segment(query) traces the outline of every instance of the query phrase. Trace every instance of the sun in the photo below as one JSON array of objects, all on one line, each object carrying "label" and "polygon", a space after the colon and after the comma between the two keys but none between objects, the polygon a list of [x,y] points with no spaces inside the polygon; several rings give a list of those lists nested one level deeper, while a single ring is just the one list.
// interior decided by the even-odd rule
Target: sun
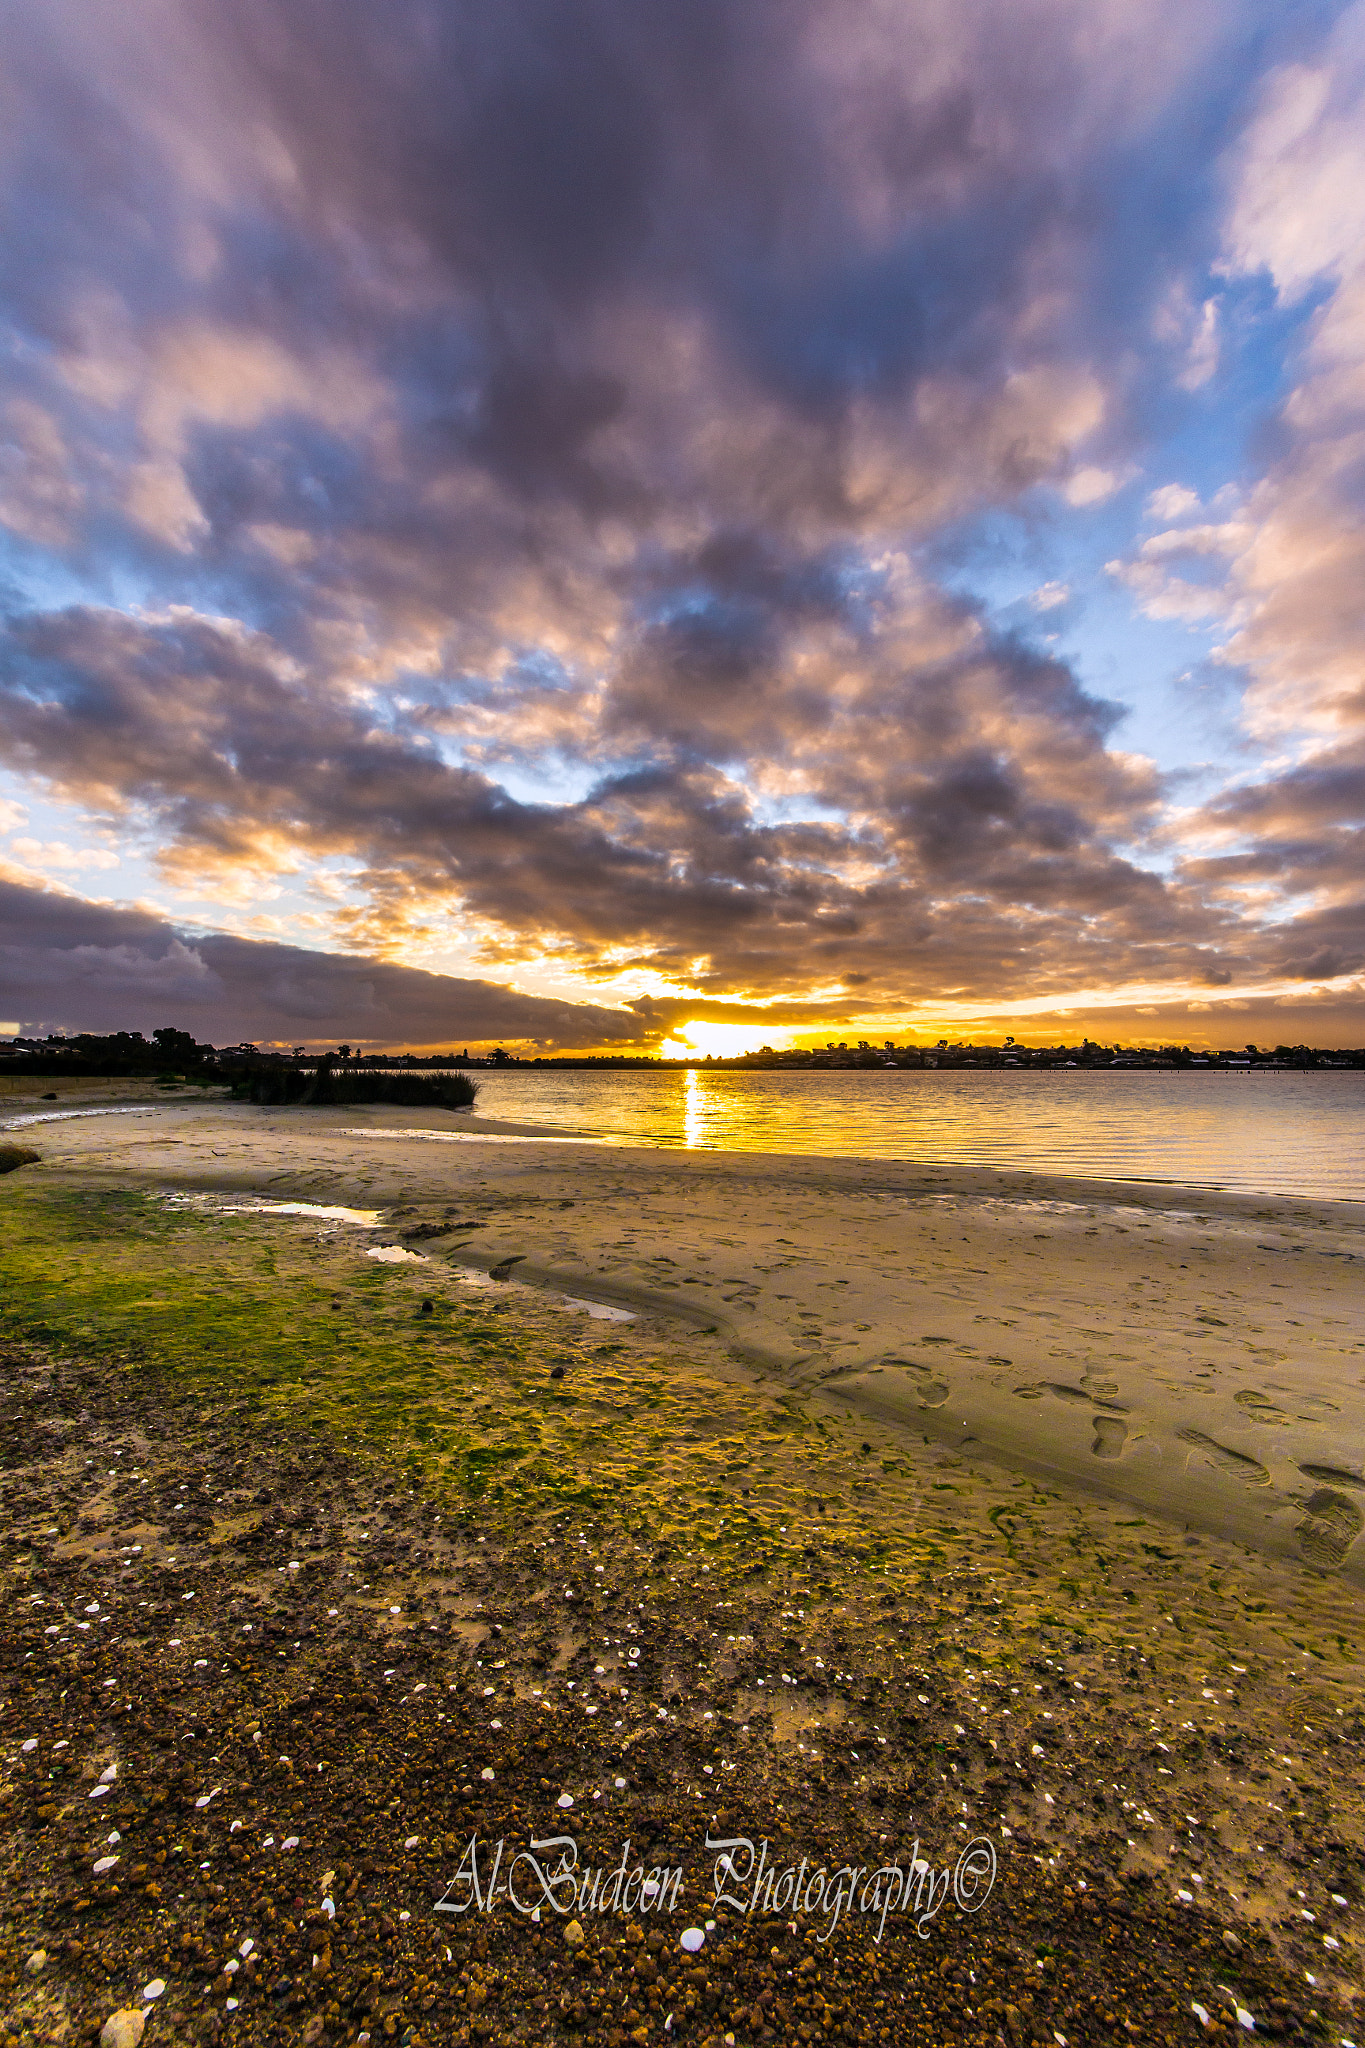
[{"label": "sun", "polygon": [[680,1029],[678,1035],[665,1041],[660,1048],[663,1057],[673,1059],[690,1059],[709,1054],[715,1057],[734,1057],[770,1041],[760,1026],[744,1026],[700,1022],[687,1022]]}]

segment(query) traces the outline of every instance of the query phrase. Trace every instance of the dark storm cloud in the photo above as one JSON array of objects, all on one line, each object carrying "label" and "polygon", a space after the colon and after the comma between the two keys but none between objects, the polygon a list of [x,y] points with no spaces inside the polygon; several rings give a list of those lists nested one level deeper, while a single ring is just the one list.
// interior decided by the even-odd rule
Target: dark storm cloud
[{"label": "dark storm cloud", "polygon": [[629,1043],[640,1035],[635,1017],[618,1009],[527,996],[489,982],[432,974],[365,957],[343,957],[222,935],[192,936],[151,915],[0,881],[0,983],[7,1020],[30,1032],[152,1030],[167,1022],[217,1043],[327,1042],[454,1047],[494,1040],[541,1049]]},{"label": "dark storm cloud", "polygon": [[[1116,751],[1115,707],[927,581],[914,553],[964,514],[1129,450],[1143,378],[1131,342],[1185,256],[1214,249],[1212,159],[1248,87],[1261,15],[1163,0],[1058,6],[782,0],[515,0],[499,8],[439,0],[138,0],[119,9],[54,1],[14,13],[0,173],[9,232],[0,280],[15,333],[0,517],[62,577],[34,575],[10,604],[0,656],[0,754],[10,766],[154,841],[169,876],[197,883],[347,855],[364,901],[334,913],[339,942],[386,948],[451,913],[498,966],[546,955],[593,977],[636,965],[722,999],[840,985],[871,1001],[1233,970],[1237,914],[1141,865],[1161,792],[1149,768]],[[519,802],[517,775],[588,793]],[[1160,81],[1133,57],[1163,47]]]}]

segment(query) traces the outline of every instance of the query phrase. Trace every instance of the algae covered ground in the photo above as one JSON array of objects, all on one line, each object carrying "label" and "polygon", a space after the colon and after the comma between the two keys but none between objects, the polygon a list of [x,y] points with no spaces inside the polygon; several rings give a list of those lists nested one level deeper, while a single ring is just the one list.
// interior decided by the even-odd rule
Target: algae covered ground
[{"label": "algae covered ground", "polygon": [[[84,1186],[26,1169],[0,1188],[3,1491],[4,1883],[0,1985],[11,2040],[89,2039],[115,2009],[147,2011],[147,2040],[652,2041],[1171,2041],[1260,2033],[1333,2042],[1353,2037],[1361,1910],[1359,1628],[1346,1588],[888,1431],[739,1368],[715,1341],[650,1319],[606,1324],[517,1285],[473,1285],[441,1247],[467,1210],[388,1212],[375,1230],[221,1200]],[[766,1843],[773,1870],[954,1869],[969,1842],[989,1842],[996,1877],[969,1912],[950,1890],[922,1928],[905,1908],[829,1916],[793,1887],[719,1908],[711,1837]],[[582,1868],[683,1874],[673,1906],[614,1913],[562,1886],[533,1922],[500,1897],[458,1915],[434,1910],[461,1874],[562,1835]]]}]

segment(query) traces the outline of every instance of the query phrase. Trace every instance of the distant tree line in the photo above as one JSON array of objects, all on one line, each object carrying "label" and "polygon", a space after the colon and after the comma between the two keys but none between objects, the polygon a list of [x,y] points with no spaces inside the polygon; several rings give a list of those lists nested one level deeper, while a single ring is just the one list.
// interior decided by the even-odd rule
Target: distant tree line
[{"label": "distant tree line", "polygon": [[0,1074],[41,1076],[138,1077],[209,1084],[234,1083],[255,1073],[312,1073],[324,1062],[338,1073],[426,1070],[509,1064],[510,1056],[503,1050],[472,1059],[468,1051],[426,1055],[363,1053],[346,1045],[318,1053],[299,1044],[286,1053],[247,1042],[221,1048],[196,1041],[190,1033],[164,1026],[147,1038],[140,1032],[92,1033],[0,1040]]},{"label": "distant tree line", "polygon": [[1365,1049],[1337,1049],[1285,1044],[1204,1051],[1175,1043],[1155,1048],[1106,1045],[1087,1039],[1073,1045],[1025,1046],[1008,1037],[1003,1044],[940,1040],[933,1044],[827,1042],[823,1047],[777,1049],[767,1046],[736,1056],[666,1060],[646,1054],[544,1055],[523,1059],[500,1047],[474,1056],[467,1050],[423,1054],[364,1052],[345,1043],[323,1052],[296,1045],[287,1052],[246,1043],[223,1047],[198,1042],[186,1031],[162,1026],[147,1039],[140,1031],[0,1040],[0,1075],[88,1077],[143,1077],[169,1083],[227,1084],[255,1100],[297,1101],[318,1099],[317,1086],[335,1091],[328,1100],[418,1100],[398,1094],[359,1094],[354,1091],[365,1077],[452,1073],[469,1068],[535,1070],[656,1070],[666,1069],[777,1070],[925,1068],[1053,1069],[1309,1069],[1365,1067]]}]

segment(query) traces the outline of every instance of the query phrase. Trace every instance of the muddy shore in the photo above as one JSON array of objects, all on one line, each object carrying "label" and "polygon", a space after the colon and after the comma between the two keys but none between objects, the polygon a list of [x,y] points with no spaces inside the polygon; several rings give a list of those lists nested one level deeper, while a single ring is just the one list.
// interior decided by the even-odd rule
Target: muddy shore
[{"label": "muddy shore", "polygon": [[[598,1290],[636,1318],[601,1322],[559,1297],[588,1284],[634,1186],[634,1235],[678,1191],[677,1161],[379,1139],[274,1133],[194,1109],[150,1145],[103,1120],[25,1129],[44,1159],[1,1182],[5,1591],[1,1643],[5,1869],[0,1984],[11,2039],[92,2039],[114,2011],[146,2012],[146,2040],[432,2040],[1053,2042],[1241,2038],[1356,2039],[1361,1869],[1361,1622],[1342,1560],[1245,1542],[1010,1461],[1008,1445],[946,1439],[890,1405],[847,1400],[833,1344],[760,1360],[724,1325],[644,1272]],[[967,1843],[989,1842],[996,1873],[973,1912],[949,1895],[920,1930],[909,1910],[824,1912],[768,1894],[718,1910],[709,1837],[767,1842],[772,1869],[954,1869]],[[500,1896],[491,1911],[436,1912],[469,1894],[459,1872],[567,1834],[583,1868],[683,1874],[671,1911],[594,1912],[560,1888],[535,1923]],[[1331,1336],[1354,1274],[1342,1216],[1288,1218],[1313,1274],[1286,1309]],[[871,1196],[821,1161],[819,1185],[767,1184],[770,1239],[798,1236],[803,1202],[825,1205],[824,1238],[870,1239]],[[683,1165],[685,1198],[687,1277],[742,1235],[735,1185]],[[1025,1238],[952,1190],[957,1238],[977,1261],[990,1231],[997,1280]],[[1085,1224],[1047,1242],[1034,1298],[1084,1285]],[[765,1276],[776,1336],[810,1327],[785,1254]],[[972,1343],[941,1324],[957,1272],[938,1205],[943,1263],[917,1333]],[[349,1200],[373,1226],[274,1213],[248,1201]],[[1329,1452],[1292,1461],[1347,1469],[1340,1430]]]}]

